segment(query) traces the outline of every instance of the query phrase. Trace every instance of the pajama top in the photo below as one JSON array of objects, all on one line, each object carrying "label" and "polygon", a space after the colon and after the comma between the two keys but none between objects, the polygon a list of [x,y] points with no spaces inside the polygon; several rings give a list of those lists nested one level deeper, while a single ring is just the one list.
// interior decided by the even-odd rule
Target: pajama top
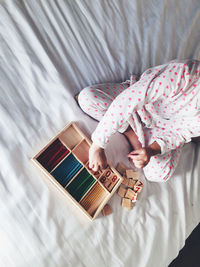
[{"label": "pajama top", "polygon": [[168,63],[148,69],[143,73],[138,81],[120,93],[112,103],[92,134],[92,141],[104,149],[112,136],[118,131],[123,133],[127,128],[130,125],[137,135],[139,140],[144,147],[145,145],[145,139],[144,128],[153,129],[148,132],[152,135],[152,140],[156,141],[161,146],[161,155],[170,151],[176,149],[185,143],[190,142],[192,137],[200,136],[200,61],[196,60],[175,60]]}]

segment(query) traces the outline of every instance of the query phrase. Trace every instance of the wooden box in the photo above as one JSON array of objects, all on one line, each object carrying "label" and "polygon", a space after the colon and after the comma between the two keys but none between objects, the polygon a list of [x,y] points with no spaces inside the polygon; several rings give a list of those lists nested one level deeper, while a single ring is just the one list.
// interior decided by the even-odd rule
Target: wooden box
[{"label": "wooden box", "polygon": [[35,164],[42,170],[58,189],[62,191],[67,197],[71,199],[74,204],[79,207],[82,212],[87,215],[88,218],[92,220],[97,217],[102,209],[109,200],[120,185],[123,180],[123,178],[118,171],[109,164],[105,170],[96,172],[89,169],[89,149],[91,145],[91,141],[87,138],[74,122],[73,122],[68,125],[56,136],[36,155],[32,159]]}]

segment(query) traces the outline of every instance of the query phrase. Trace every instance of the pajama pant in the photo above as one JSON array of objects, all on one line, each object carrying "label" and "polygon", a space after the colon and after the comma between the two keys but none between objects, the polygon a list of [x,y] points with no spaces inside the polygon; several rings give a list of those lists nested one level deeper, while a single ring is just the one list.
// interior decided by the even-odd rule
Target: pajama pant
[{"label": "pajama pant", "polygon": [[[78,101],[80,106],[82,110],[90,116],[99,122],[106,112],[113,100],[124,90],[136,82],[137,78],[136,76],[132,75],[130,80],[128,80],[122,83],[114,83],[98,84],[84,88],[80,93],[78,97]],[[148,164],[143,168],[144,174],[147,180],[157,182],[164,182],[168,180],[174,172],[180,157],[182,146],[161,155],[160,154],[152,156]],[[143,127],[144,136],[145,140],[145,146],[151,145],[154,141],[152,137],[152,133],[156,130],[152,128]]]}]

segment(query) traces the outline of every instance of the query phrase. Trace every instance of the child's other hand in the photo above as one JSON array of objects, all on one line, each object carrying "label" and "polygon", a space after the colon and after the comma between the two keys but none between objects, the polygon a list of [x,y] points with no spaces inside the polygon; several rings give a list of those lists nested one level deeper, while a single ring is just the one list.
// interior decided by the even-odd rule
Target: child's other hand
[{"label": "child's other hand", "polygon": [[128,158],[134,163],[135,167],[140,169],[145,167],[149,162],[151,157],[152,156],[150,151],[149,148],[143,147],[145,148],[141,148],[133,151],[128,154]]},{"label": "child's other hand", "polygon": [[100,169],[105,169],[107,165],[107,160],[105,154],[104,149],[100,147],[93,143],[90,148],[89,153],[89,168],[93,170],[94,171],[98,171]]}]

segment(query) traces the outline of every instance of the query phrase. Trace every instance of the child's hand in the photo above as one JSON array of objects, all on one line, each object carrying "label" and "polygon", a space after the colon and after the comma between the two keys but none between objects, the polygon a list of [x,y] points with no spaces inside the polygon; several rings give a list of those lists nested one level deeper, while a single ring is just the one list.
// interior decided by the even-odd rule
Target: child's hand
[{"label": "child's hand", "polygon": [[98,171],[100,169],[105,169],[107,165],[107,160],[105,154],[104,149],[98,146],[93,143],[90,148],[89,153],[89,168],[93,170],[94,171]]},{"label": "child's hand", "polygon": [[145,147],[146,148],[141,148],[133,151],[128,154],[129,159],[131,159],[135,166],[135,167],[140,169],[145,167],[149,162],[152,155],[151,154],[150,149]]},{"label": "child's hand", "polygon": [[152,144],[147,147],[141,148],[133,151],[128,154],[129,159],[131,159],[133,163],[134,163],[136,167],[140,169],[143,168],[149,163],[151,156],[153,156],[157,154],[161,154],[161,148],[159,144],[155,141]]}]

